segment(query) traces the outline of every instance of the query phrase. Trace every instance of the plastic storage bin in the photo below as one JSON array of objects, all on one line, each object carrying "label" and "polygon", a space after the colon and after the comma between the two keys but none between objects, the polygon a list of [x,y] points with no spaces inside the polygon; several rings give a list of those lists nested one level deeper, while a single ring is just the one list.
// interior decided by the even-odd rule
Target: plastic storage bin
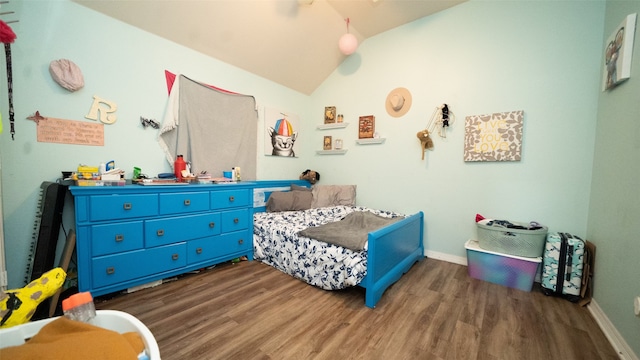
[{"label": "plastic storage bin", "polygon": [[[541,229],[532,230],[507,228],[494,226],[489,226],[481,222],[477,222],[477,231],[479,246],[483,249],[502,253],[510,255],[526,257],[539,257],[543,254],[546,237],[548,232],[548,228],[543,226]],[[529,225],[524,223],[512,222],[513,224],[525,227]]]},{"label": "plastic storage bin", "polygon": [[[114,310],[96,310],[96,317],[89,322],[90,324],[121,333],[130,332],[135,332],[139,333],[145,345],[146,353],[150,360],[160,360],[160,352],[155,338],[148,328],[139,320],[135,317],[127,313]],[[49,318],[28,323],[0,330],[0,348],[21,345],[27,340],[37,334],[42,327],[57,318]]]},{"label": "plastic storage bin", "polygon": [[516,256],[490,251],[480,248],[478,241],[474,240],[468,240],[465,244],[467,255],[469,275],[474,278],[505,286],[525,291],[531,291],[538,267],[542,261],[542,257],[533,258]]}]

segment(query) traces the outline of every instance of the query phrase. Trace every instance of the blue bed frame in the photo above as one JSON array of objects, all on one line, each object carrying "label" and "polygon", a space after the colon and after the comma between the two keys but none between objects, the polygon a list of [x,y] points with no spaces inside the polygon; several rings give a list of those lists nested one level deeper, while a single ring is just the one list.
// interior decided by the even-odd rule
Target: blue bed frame
[{"label": "blue bed frame", "polygon": [[[424,259],[423,231],[424,225],[424,215],[422,211],[385,227],[369,233],[368,238],[368,251],[367,274],[359,285],[365,289],[365,306],[374,308],[387,288],[400,279],[403,274],[409,271],[414,263]],[[265,203],[272,191],[287,191],[291,184],[310,187],[308,181],[294,180],[279,180],[275,181],[259,181],[254,191],[254,212],[265,211],[264,203],[256,202],[255,194],[259,194],[259,198],[263,196]]]}]

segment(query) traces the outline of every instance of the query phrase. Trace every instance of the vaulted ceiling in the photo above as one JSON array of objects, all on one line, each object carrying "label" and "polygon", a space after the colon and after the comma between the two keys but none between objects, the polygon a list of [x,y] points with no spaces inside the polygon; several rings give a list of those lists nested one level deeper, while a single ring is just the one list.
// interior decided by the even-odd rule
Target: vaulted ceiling
[{"label": "vaulted ceiling", "polygon": [[468,0],[161,0],[73,0],[77,3],[134,26],[305,94],[311,94],[339,65],[345,58],[338,48],[338,39],[347,32],[347,19],[349,19],[348,31],[357,37],[360,44],[368,38],[377,34],[459,4]]}]

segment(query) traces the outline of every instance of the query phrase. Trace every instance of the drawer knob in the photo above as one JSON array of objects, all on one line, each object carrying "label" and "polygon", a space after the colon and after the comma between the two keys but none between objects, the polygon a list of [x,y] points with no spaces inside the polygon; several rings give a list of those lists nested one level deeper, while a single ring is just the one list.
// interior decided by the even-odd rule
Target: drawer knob
[{"label": "drawer knob", "polygon": [[124,239],[124,235],[122,234],[117,234],[115,237],[115,241],[118,242],[122,242]]},{"label": "drawer knob", "polygon": [[238,218],[234,218],[234,222],[235,224],[239,223],[239,219]]},{"label": "drawer knob", "polygon": [[184,201],[184,205],[187,206],[189,206],[191,202],[190,201],[189,199],[185,199]]},{"label": "drawer knob", "polygon": [[209,225],[210,228],[214,228],[215,226],[215,222],[210,222]]},{"label": "drawer knob", "polygon": [[234,196],[230,196],[229,199],[230,202],[233,202],[235,200]]},{"label": "drawer knob", "polygon": [[244,239],[239,239],[238,242],[238,244],[242,245],[244,241],[242,240]]},{"label": "drawer knob", "polygon": [[164,235],[164,231],[163,229],[159,229],[158,231],[157,229],[157,236],[162,236]]},{"label": "drawer knob", "polygon": [[178,254],[173,254],[172,256],[172,260],[178,260],[179,256]]},{"label": "drawer knob", "polygon": [[107,267],[106,272],[107,275],[111,275],[115,273],[115,268],[113,267]]},{"label": "drawer knob", "polygon": [[126,210],[131,210],[132,208],[132,204],[130,203],[124,203],[123,205],[123,209]]},{"label": "drawer knob", "polygon": [[202,248],[197,248],[196,250],[196,254],[201,254],[202,252]]}]

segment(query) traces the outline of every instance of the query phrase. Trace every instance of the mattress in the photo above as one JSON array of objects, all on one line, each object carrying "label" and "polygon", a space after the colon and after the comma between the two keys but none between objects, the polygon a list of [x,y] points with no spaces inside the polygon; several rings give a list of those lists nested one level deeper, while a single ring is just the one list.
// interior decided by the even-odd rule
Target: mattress
[{"label": "mattress", "polygon": [[367,271],[367,247],[362,251],[355,251],[339,246],[298,235],[298,232],[308,227],[322,225],[327,223],[341,220],[347,215],[355,211],[368,211],[380,216],[392,218],[405,216],[398,213],[367,208],[359,206],[336,206],[330,207],[315,208],[301,211],[265,212],[254,214],[254,259],[260,261],[303,281],[326,290],[336,290],[357,285],[365,278]]}]

